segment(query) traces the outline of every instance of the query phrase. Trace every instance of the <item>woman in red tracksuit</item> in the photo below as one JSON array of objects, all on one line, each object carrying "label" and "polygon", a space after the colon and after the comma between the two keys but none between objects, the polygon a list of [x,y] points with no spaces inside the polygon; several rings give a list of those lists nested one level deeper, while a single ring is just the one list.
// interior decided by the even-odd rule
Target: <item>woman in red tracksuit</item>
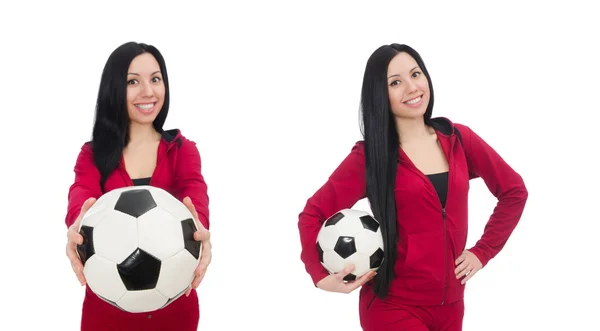
[{"label": "woman in red tracksuit", "polygon": [[201,160],[195,143],[187,139],[177,130],[166,131],[162,129],[169,109],[169,91],[167,71],[163,57],[154,46],[129,42],[118,47],[110,56],[102,73],[92,140],[82,146],[74,168],[75,179],[69,190],[67,214],[65,220],[68,230],[67,254],[71,262],[73,269],[82,285],[86,285],[81,261],[76,252],[76,245],[81,244],[83,239],[78,233],[81,217],[102,194],[121,187],[136,185],[150,185],[164,189],[183,202],[196,218],[199,229],[194,235],[195,240],[202,241],[202,255],[191,286],[185,294],[164,308],[150,313],[128,313],[108,304],[96,295],[87,286],[82,311],[81,330],[91,331],[96,330],[197,330],[199,322],[199,306],[196,288],[202,279],[211,258],[211,246],[208,233],[209,219],[207,187],[201,172]]},{"label": "woman in red tracksuit", "polygon": [[[364,75],[361,104],[364,128],[364,141],[358,141],[327,181],[307,202],[299,217],[299,228],[302,245],[301,258],[315,285],[323,290],[348,293],[360,287],[359,313],[362,329],[368,331],[405,330],[461,330],[464,313],[463,295],[466,282],[482,268],[502,249],[521,217],[528,194],[522,178],[481,138],[470,128],[443,118],[432,118],[433,94],[431,79],[419,54],[409,46],[394,44],[381,46],[369,58]],[[354,267],[349,265],[343,272],[331,275],[321,266],[316,245],[316,238],[324,220],[343,208],[350,208],[361,198],[368,198],[374,217],[380,221],[384,243],[384,262],[376,274],[371,271],[350,284],[342,280]],[[466,250],[468,222],[468,201],[469,179],[481,178],[498,201],[481,237],[474,246]]]}]

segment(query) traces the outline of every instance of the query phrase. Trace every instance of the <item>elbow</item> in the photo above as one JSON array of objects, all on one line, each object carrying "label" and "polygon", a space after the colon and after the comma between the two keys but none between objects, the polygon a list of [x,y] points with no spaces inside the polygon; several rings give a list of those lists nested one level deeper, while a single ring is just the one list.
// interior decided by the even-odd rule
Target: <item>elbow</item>
[{"label": "elbow", "polygon": [[519,187],[518,188],[519,195],[521,199],[523,202],[524,203],[527,201],[528,197],[528,190],[526,185],[523,179],[521,178]]}]

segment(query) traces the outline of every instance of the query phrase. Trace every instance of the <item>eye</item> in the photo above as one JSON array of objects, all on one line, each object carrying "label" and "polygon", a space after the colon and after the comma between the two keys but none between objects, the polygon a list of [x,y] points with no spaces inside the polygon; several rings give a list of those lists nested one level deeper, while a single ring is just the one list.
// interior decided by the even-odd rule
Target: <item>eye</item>
[{"label": "eye", "polygon": [[153,79],[152,77],[152,82],[156,82],[154,83],[161,81],[161,78],[159,77],[154,77]]},{"label": "eye", "polygon": [[127,82],[128,85],[132,85],[137,84],[137,80],[133,79],[132,79],[128,81]]},{"label": "eye", "polygon": [[415,78],[420,76],[421,74],[421,72],[417,71],[413,73],[412,77]]},{"label": "eye", "polygon": [[396,80],[392,82],[391,81],[390,86],[396,86],[401,83],[400,80]]}]

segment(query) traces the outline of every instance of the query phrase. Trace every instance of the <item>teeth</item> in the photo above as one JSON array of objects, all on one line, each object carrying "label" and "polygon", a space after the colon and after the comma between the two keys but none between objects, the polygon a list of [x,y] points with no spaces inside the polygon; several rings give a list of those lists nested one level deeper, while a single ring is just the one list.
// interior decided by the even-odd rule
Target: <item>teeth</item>
[{"label": "teeth", "polygon": [[415,104],[421,101],[421,97],[418,97],[414,99],[406,102],[404,103],[408,104]]},{"label": "teeth", "polygon": [[136,108],[137,107],[141,109],[147,110],[153,107],[154,105],[154,103],[149,103],[151,104],[136,104]]}]

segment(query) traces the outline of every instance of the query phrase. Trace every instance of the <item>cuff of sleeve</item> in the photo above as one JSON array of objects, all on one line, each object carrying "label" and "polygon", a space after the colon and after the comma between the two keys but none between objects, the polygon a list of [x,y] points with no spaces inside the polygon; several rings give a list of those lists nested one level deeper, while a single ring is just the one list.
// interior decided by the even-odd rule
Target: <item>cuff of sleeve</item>
[{"label": "cuff of sleeve", "polygon": [[307,269],[307,270],[309,274],[312,279],[314,286],[316,287],[318,282],[322,280],[324,278],[330,275],[328,271],[319,263],[311,265]]},{"label": "cuff of sleeve", "polygon": [[474,248],[467,249],[476,256],[482,264],[482,268],[486,266],[489,261],[485,256],[486,256],[481,249],[477,247],[472,247]]}]

